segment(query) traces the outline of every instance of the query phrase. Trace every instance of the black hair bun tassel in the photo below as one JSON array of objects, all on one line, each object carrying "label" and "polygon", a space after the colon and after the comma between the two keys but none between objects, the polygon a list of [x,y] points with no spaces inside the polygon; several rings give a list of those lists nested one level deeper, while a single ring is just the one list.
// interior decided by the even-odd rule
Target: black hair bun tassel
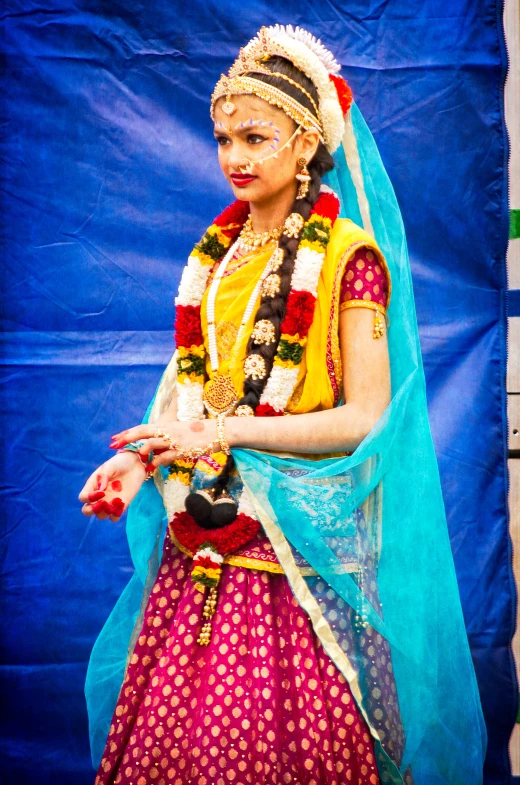
[{"label": "black hair bun tassel", "polygon": [[213,489],[203,489],[190,493],[185,500],[185,506],[186,510],[201,527],[205,528],[214,528],[211,523],[210,517],[214,501],[214,494]]},{"label": "black hair bun tassel", "polygon": [[233,522],[237,516],[237,504],[228,493],[225,489],[220,496],[215,500],[211,508],[210,517],[212,525],[212,528],[220,528]]}]

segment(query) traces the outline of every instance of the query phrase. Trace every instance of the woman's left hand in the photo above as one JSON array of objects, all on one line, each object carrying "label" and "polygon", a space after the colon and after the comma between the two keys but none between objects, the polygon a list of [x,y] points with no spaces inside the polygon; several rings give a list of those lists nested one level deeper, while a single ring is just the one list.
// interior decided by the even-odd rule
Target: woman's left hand
[{"label": "woman's left hand", "polygon": [[[173,464],[178,454],[192,448],[204,448],[209,445],[209,452],[215,452],[219,449],[219,443],[217,439],[216,425],[217,421],[213,419],[180,422],[176,420],[167,421],[154,424],[139,425],[123,431],[112,437],[111,449],[122,449],[126,444],[136,441],[143,441],[138,452],[147,461],[148,457],[153,450],[154,455],[150,464],[154,467]],[[159,433],[165,434],[159,437]]]}]

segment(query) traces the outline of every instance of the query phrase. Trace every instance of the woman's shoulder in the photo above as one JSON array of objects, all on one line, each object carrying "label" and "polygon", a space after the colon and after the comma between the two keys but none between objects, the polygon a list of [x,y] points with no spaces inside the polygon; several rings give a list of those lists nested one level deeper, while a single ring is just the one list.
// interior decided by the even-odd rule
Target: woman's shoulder
[{"label": "woman's shoulder", "polygon": [[330,246],[339,253],[348,251],[351,246],[363,244],[368,248],[374,248],[380,252],[377,243],[370,233],[349,218],[338,218],[335,222],[330,235]]},{"label": "woman's shoulder", "polygon": [[330,235],[328,258],[329,270],[335,280],[341,281],[340,304],[352,301],[352,305],[365,301],[365,304],[376,303],[380,309],[388,305],[391,287],[390,277],[386,261],[377,243],[371,234],[350,219],[341,218],[336,220]]}]

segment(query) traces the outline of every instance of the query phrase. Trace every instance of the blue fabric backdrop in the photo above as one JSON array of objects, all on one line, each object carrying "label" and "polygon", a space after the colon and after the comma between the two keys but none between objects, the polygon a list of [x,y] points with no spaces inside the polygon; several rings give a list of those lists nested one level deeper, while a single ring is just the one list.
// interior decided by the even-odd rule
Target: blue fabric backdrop
[{"label": "blue fabric backdrop", "polygon": [[216,79],[261,24],[300,23],[325,40],[341,62],[394,183],[408,231],[433,430],[465,615],[489,731],[486,785],[503,785],[509,781],[507,741],[516,711],[516,683],[510,648],[515,606],[508,532],[505,385],[506,340],[507,140],[502,114],[506,61],[499,0],[351,0],[341,3],[286,0],[280,12],[264,0],[183,3],[179,0],[42,2],[8,2],[4,17],[7,76],[3,182],[4,252],[3,275],[2,428],[6,441],[3,499],[2,573],[3,647],[0,687],[5,698],[0,753],[6,783],[56,785],[92,783],[82,685],[91,646],[131,571],[123,526],[82,518],[76,497],[87,475],[108,455],[109,434],[139,421],[172,350],[173,299],[186,254],[209,221],[231,198],[218,169],[208,114],[208,99]]}]

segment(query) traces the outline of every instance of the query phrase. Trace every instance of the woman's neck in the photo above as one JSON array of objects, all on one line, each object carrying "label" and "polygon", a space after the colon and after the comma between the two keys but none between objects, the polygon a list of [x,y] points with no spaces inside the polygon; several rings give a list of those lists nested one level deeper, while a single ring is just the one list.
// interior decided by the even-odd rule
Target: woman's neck
[{"label": "woman's neck", "polygon": [[268,231],[280,227],[288,216],[290,212],[296,196],[296,186],[284,192],[277,194],[272,199],[260,202],[250,202],[250,213],[252,222],[253,230],[258,233]]}]

